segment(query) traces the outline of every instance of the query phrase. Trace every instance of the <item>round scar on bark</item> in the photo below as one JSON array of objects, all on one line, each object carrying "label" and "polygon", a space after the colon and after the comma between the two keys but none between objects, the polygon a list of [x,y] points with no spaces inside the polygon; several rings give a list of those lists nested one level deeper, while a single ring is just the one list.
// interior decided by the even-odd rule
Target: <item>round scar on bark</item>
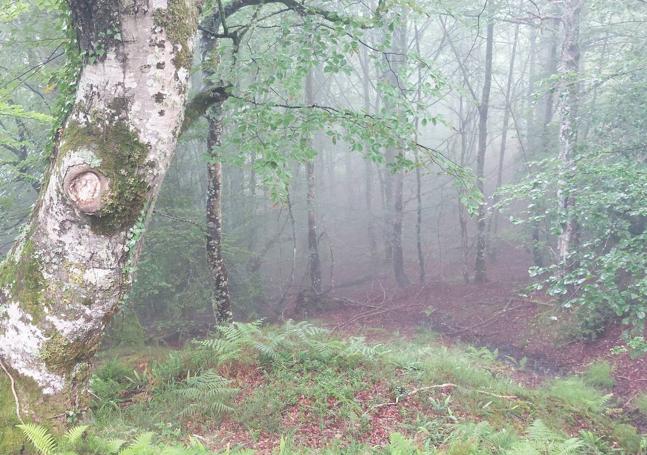
[{"label": "round scar on bark", "polygon": [[104,204],[103,197],[109,190],[109,180],[100,172],[85,164],[81,164],[73,166],[68,169],[64,178],[63,186],[65,193],[71,202],[82,212],[88,214],[92,214],[96,213],[102,209]]}]

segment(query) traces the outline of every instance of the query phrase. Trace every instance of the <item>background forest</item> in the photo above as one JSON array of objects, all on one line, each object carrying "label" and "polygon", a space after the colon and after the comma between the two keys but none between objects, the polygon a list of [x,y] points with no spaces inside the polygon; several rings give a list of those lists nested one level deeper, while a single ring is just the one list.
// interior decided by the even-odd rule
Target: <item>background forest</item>
[{"label": "background forest", "polygon": [[[179,453],[235,453],[246,448],[262,453],[565,453],[644,453],[647,422],[647,372],[645,328],[647,305],[647,3],[643,0],[266,1],[219,0],[202,4],[195,55],[191,59],[189,100],[176,150],[150,218],[141,217],[127,229],[128,246],[144,241],[139,262],[126,265],[135,278],[104,338],[96,372],[90,381],[92,418],[67,415],[76,432],[48,448],[61,428],[25,427],[25,434],[43,454],[76,447],[83,453]],[[57,151],[53,144],[73,103],[80,63],[99,65],[110,50],[99,44],[80,52],[68,4],[54,0],[0,0],[0,253],[7,258],[29,219]],[[14,394],[4,393],[0,402],[1,450],[33,450],[15,428]],[[109,27],[105,43],[125,39]]]}]

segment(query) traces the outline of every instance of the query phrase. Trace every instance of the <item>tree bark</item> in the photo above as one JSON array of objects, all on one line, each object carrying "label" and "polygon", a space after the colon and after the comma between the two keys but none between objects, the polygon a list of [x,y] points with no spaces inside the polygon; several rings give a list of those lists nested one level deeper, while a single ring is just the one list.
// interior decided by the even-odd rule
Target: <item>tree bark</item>
[{"label": "tree bark", "polygon": [[208,174],[206,216],[207,220],[207,257],[212,283],[212,308],[216,324],[221,324],[232,320],[231,300],[228,283],[228,275],[222,252],[222,165],[218,148],[221,144],[222,130],[222,114],[220,105],[214,105],[208,116],[208,130],[207,145],[209,160],[207,167]]},{"label": "tree bark", "polygon": [[[512,109],[511,101],[512,97],[512,89],[517,48],[519,33],[519,24],[515,24],[513,43],[508,71],[508,75],[505,96],[505,101],[503,123],[497,174],[496,188],[495,191],[501,187],[503,179],[503,170],[505,159],[510,113]],[[499,200],[499,196],[495,193],[493,202],[494,208],[493,230],[494,238],[496,239],[498,231],[499,210],[495,207]],[[491,247],[492,256],[496,255],[495,247]]]},{"label": "tree bark", "polygon": [[[394,276],[399,287],[407,287],[410,283],[404,270],[404,257],[402,245],[403,199],[404,174],[402,170],[396,170],[395,174],[388,169],[385,173],[385,191],[387,207],[387,252],[390,251]],[[407,44],[406,22],[397,27],[394,33],[391,54],[385,56],[388,66],[386,78],[388,83],[395,88],[400,88],[399,78],[401,70],[405,63],[405,56]],[[395,158],[403,153],[390,148],[386,152],[386,159],[387,165],[395,164]]]},{"label": "tree bark", "polygon": [[[425,270],[425,264],[422,243],[422,186],[421,165],[417,148],[415,151],[415,159],[416,167],[415,171],[416,183],[416,246],[418,259],[419,273],[419,283],[424,285],[426,273]],[[418,67],[418,76],[416,96],[417,102],[421,104],[422,98],[422,89],[423,77],[422,68]],[[415,39],[416,53],[421,56],[420,39],[420,33],[416,25],[415,30]],[[421,120],[416,115],[415,122],[415,139],[418,143],[419,124]]]},{"label": "tree bark", "polygon": [[580,58],[579,33],[580,17],[583,0],[569,0],[564,3],[562,18],[564,37],[559,67],[560,81],[559,109],[560,117],[560,145],[558,158],[560,163],[558,193],[559,214],[561,223],[561,231],[558,241],[558,250],[560,266],[564,272],[573,265],[568,262],[573,247],[577,242],[577,222],[574,212],[575,200],[570,183],[576,170],[575,160],[577,143],[577,118],[579,98],[579,90],[578,74]]},{"label": "tree bark", "polygon": [[[317,228],[316,203],[316,191],[315,164],[312,158],[305,163],[306,172],[307,194],[306,193],[307,211],[308,245],[309,257],[309,270],[311,286],[311,290],[315,296],[321,294],[322,290],[322,281],[321,262],[319,252]],[[314,88],[314,78],[313,69],[306,74],[305,89],[305,100],[307,105],[311,105],[315,103]]]},{"label": "tree bark", "polygon": [[[130,286],[139,255],[142,232],[151,213],[163,179],[174,152],[177,138],[181,128],[188,85],[194,35],[197,28],[197,11],[192,2],[181,0],[158,2],[149,8],[139,0],[124,7],[118,0],[92,1],[71,0],[70,5],[82,52],[95,57],[83,64],[77,86],[76,99],[64,126],[60,128],[54,145],[55,153],[25,235],[12,250],[0,270],[0,356],[18,380],[40,390],[49,400],[45,408],[55,414],[58,402],[67,408],[79,407],[90,371],[90,364],[104,330]],[[27,412],[32,401],[23,394],[28,386],[18,386],[19,397],[24,398]]]},{"label": "tree bark", "polygon": [[[371,261],[371,267],[376,266],[377,254],[377,243],[374,220],[373,207],[373,164],[369,159],[365,159],[365,198],[367,217],[367,237]],[[363,77],[362,84],[364,108],[366,114],[371,114],[371,102],[369,82],[370,80],[369,62],[368,53],[365,47],[361,47],[360,62],[362,69],[362,75]]]},{"label": "tree bark", "polygon": [[[554,89],[550,79],[557,71],[557,46],[558,40],[557,33],[558,21],[551,19],[542,24],[538,53],[531,49],[533,59],[529,79],[529,97],[533,96],[537,86],[547,86],[542,92],[542,96],[536,104],[534,111],[529,110],[528,147],[527,147],[534,159],[539,159],[549,155],[554,142],[550,125],[553,119]],[[543,267],[544,261],[542,242],[542,229],[539,221],[531,221],[531,235],[533,258],[534,265]],[[531,210],[532,218],[539,218],[544,211],[540,203],[536,203]],[[534,58],[536,52],[539,62],[539,74],[537,75],[534,69]],[[535,34],[530,44],[535,48]],[[538,80],[542,84],[537,84]]]},{"label": "tree bark", "polygon": [[[223,181],[222,162],[218,148],[221,146],[223,130],[222,117],[222,105],[229,95],[228,91],[221,88],[213,88],[205,90],[211,96],[198,96],[196,102],[203,101],[200,107],[204,107],[201,113],[191,110],[191,114],[186,113],[192,118],[206,113],[208,125],[207,140],[207,189],[206,212],[207,231],[206,236],[206,253],[211,281],[212,295],[212,310],[216,325],[232,321],[231,299],[229,290],[227,269],[222,253],[222,232],[223,228],[222,205]],[[207,85],[211,83],[211,77],[214,73],[214,65],[218,65],[218,58],[215,54],[218,41],[213,35],[206,32],[202,32],[200,41],[202,58],[202,76]],[[221,25],[226,29],[226,18],[221,16],[224,11],[219,10],[204,21],[204,29],[219,30]]]},{"label": "tree bark", "polygon": [[[469,250],[467,224],[467,215],[465,207],[461,201],[461,195],[462,189],[459,189],[458,200],[458,213],[460,233],[460,240],[462,256],[462,272],[464,281],[467,285],[470,281],[469,264]],[[464,105],[463,98],[459,97],[459,110],[458,114],[460,143],[460,157],[459,162],[460,166],[465,166],[467,158],[468,148],[467,130],[468,122],[464,113]]]},{"label": "tree bark", "polygon": [[479,283],[487,281],[485,256],[486,250],[486,207],[484,181],[485,157],[487,146],[487,127],[492,75],[493,43],[494,39],[494,25],[491,7],[487,27],[485,66],[485,77],[479,107],[479,130],[476,177],[477,177],[477,186],[484,200],[479,204],[477,218],[477,235],[476,250],[475,271],[474,280]]}]

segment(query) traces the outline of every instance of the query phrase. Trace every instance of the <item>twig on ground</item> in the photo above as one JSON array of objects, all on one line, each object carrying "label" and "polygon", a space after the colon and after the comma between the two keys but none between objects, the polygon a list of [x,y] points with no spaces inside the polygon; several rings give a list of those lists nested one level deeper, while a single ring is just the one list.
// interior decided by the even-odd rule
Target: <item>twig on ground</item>
[{"label": "twig on ground", "polygon": [[456,388],[465,390],[490,396],[497,398],[509,400],[519,400],[519,397],[512,395],[502,395],[482,390],[468,388],[452,383],[443,383],[445,384],[440,384],[422,387],[414,389],[406,394],[400,395],[392,402],[383,403],[372,406],[364,412],[363,416],[365,416],[372,411],[384,407],[398,405],[401,400],[414,395],[420,392],[437,389]]},{"label": "twig on ground", "polygon": [[21,416],[20,406],[20,402],[15,388],[15,382],[13,376],[9,372],[2,361],[0,359],[0,366],[8,377],[10,381],[11,388],[15,402],[15,407],[16,415],[21,424],[25,424]]}]

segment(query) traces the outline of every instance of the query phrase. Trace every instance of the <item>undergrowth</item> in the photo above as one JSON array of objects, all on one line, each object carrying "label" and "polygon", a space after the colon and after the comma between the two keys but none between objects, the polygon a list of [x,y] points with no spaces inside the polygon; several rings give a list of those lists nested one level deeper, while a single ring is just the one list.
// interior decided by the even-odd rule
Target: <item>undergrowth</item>
[{"label": "undergrowth", "polygon": [[604,392],[609,385],[606,366],[594,365],[582,376],[555,380],[538,389],[526,388],[510,378],[511,367],[498,362],[496,353],[483,348],[451,348],[426,340],[396,340],[383,344],[368,343],[361,337],[341,338],[311,324],[289,322],[280,327],[252,323],[224,325],[212,337],[192,343],[155,360],[135,358],[123,362],[106,354],[106,360],[91,382],[94,396],[93,415],[74,444],[37,426],[25,431],[35,446],[46,434],[62,450],[39,453],[96,454],[233,454],[254,453],[253,448],[273,446],[272,454],[429,454],[464,455],[640,454],[647,441],[617,413],[611,395]]}]

